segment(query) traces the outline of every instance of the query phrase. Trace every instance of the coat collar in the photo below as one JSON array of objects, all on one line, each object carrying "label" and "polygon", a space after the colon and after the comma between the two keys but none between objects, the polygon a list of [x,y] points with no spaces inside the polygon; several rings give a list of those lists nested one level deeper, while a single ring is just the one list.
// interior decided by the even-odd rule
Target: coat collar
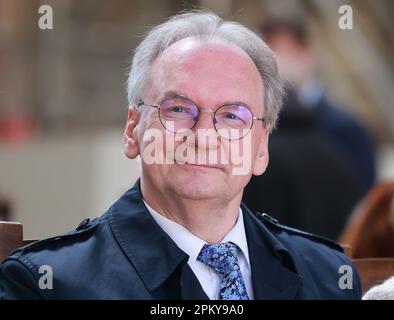
[{"label": "coat collar", "polygon": [[244,213],[244,220],[250,256],[252,280],[253,285],[254,297],[256,300],[265,299],[293,299],[296,295],[302,283],[301,278],[298,274],[292,257],[290,253],[284,246],[262,222],[243,204],[240,204]]},{"label": "coat collar", "polygon": [[175,270],[182,262],[187,262],[188,255],[178,248],[169,236],[162,230],[149,213],[142,200],[142,195],[140,189],[139,179],[133,187],[129,190],[109,209],[108,216],[109,223],[117,241],[131,263],[135,268],[148,289],[148,290],[153,291],[159,287]]},{"label": "coat collar", "polygon": [[[150,292],[156,291],[179,267],[180,272],[181,298],[192,299],[208,299],[187,263],[188,255],[180,249],[170,237],[162,230],[149,213],[142,200],[142,195],[140,189],[140,181],[138,180],[133,187],[124,194],[108,211],[108,220],[115,237],[120,246]],[[292,260],[287,250],[259,220],[242,203],[242,209],[244,213],[244,221],[249,250],[253,286],[255,299],[290,299],[295,295],[300,285],[300,279],[297,274],[289,269],[292,265]]]}]

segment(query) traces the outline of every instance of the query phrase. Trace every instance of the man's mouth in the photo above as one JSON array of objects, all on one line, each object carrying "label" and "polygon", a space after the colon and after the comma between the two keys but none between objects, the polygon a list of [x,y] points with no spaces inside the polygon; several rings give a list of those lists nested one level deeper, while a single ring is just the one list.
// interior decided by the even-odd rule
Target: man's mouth
[{"label": "man's mouth", "polygon": [[182,165],[189,166],[189,167],[197,169],[218,169],[223,171],[224,169],[224,167],[219,165],[207,164],[199,164],[189,163],[185,163],[183,164],[179,164]]}]

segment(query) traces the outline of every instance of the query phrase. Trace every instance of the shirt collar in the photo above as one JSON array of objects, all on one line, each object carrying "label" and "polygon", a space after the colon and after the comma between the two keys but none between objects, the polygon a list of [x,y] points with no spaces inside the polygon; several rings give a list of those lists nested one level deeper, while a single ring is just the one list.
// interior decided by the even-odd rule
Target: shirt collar
[{"label": "shirt collar", "polygon": [[221,242],[223,243],[226,242],[232,242],[237,245],[240,249],[246,260],[249,268],[250,270],[250,265],[248,248],[246,234],[244,224],[243,212],[241,208],[239,208],[239,213],[236,224],[234,226],[224,238]]},{"label": "shirt collar", "polygon": [[[207,242],[200,238],[178,223],[165,217],[152,208],[143,200],[145,205],[155,221],[170,237],[177,245],[182,250],[189,255],[189,263],[195,263],[202,248]],[[243,213],[241,208],[239,208],[239,213],[236,224],[234,226],[223,239],[220,243],[228,242],[232,242],[239,247],[247,262],[249,268],[250,270],[250,265],[247,241],[244,224]]]}]

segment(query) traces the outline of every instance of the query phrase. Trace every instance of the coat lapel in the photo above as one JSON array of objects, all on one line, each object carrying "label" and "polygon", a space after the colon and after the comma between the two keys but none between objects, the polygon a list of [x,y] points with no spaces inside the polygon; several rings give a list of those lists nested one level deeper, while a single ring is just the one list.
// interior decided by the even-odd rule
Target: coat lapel
[{"label": "coat lapel", "polygon": [[[141,278],[147,288],[152,294],[162,286],[165,287],[166,280],[173,276],[181,263],[185,263],[188,259],[188,255],[180,249],[175,243],[160,227],[149,213],[143,202],[138,179],[135,185],[120,198],[108,211],[108,220],[114,235],[118,243]],[[173,291],[167,294],[173,296]]]},{"label": "coat lapel", "polygon": [[208,296],[206,295],[199,282],[196,276],[187,263],[184,264],[181,270],[180,282],[181,290],[181,298],[184,300],[209,300]]},{"label": "coat lapel", "polygon": [[244,213],[244,222],[248,245],[251,267],[252,281],[255,300],[266,299],[293,299],[296,295],[301,286],[301,277],[297,274],[289,252],[286,249],[273,235],[249,210],[246,206],[242,204],[242,209]]}]

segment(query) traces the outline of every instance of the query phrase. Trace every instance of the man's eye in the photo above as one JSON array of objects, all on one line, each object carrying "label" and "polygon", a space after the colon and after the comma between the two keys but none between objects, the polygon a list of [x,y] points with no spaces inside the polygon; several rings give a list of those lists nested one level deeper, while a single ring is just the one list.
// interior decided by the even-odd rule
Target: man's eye
[{"label": "man's eye", "polygon": [[176,113],[180,113],[185,112],[185,109],[182,107],[175,106],[171,108],[171,111]]},{"label": "man's eye", "polygon": [[236,114],[230,113],[228,113],[224,116],[228,119],[233,120],[241,120],[240,117],[239,118]]}]

